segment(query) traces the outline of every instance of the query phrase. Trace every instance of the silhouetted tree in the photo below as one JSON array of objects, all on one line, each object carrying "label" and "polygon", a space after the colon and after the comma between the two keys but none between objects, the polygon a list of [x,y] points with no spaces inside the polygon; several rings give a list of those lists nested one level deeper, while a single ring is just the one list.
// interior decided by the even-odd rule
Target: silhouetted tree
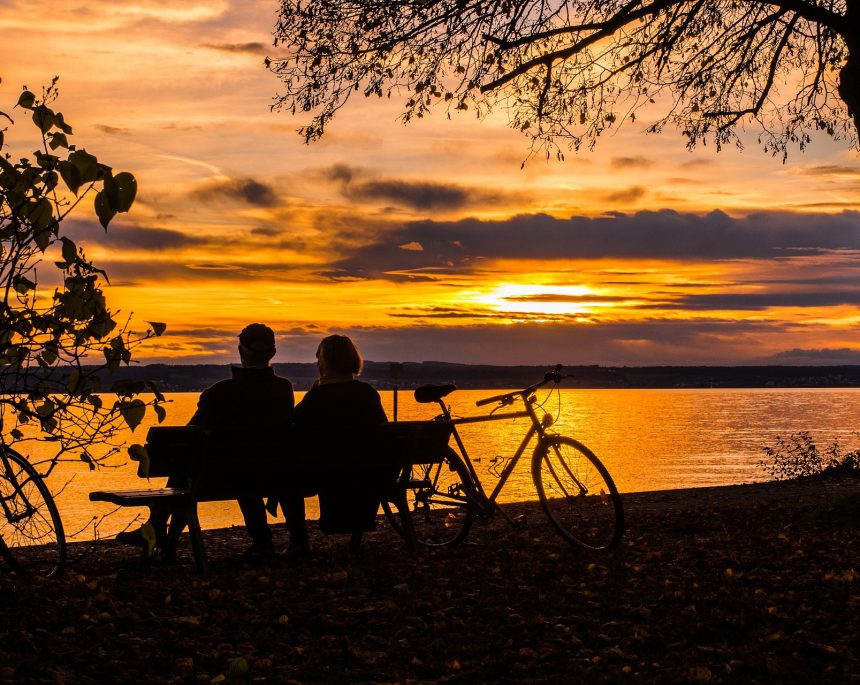
[{"label": "silhouetted tree", "polygon": [[[118,324],[106,301],[101,282],[107,277],[61,229],[65,218],[87,197],[94,197],[94,209],[104,230],[117,213],[129,211],[136,196],[136,179],[128,172],[116,173],[93,155],[71,143],[72,127],[50,106],[57,96],[56,78],[39,99],[28,89],[21,93],[16,106],[30,115],[41,136],[40,147],[30,156],[14,160],[8,151],[0,155],[0,400],[0,448],[12,446],[29,458],[33,454],[21,444],[36,439],[51,448],[39,450],[49,472],[59,457],[70,452],[95,467],[96,463],[122,446],[113,442],[123,428],[140,424],[149,405],[163,418],[162,396],[145,383],[119,383],[102,388],[102,373],[130,362],[133,348],[150,336],[162,334],[165,325],[151,322],[148,333],[136,334],[130,330],[128,321]],[[154,392],[147,401],[136,396],[146,388]],[[6,146],[4,136],[9,127],[0,130],[0,151]],[[0,116],[13,124],[12,116],[0,111]]]},{"label": "silhouetted tree", "polygon": [[729,142],[741,146],[738,131],[746,121],[755,120],[764,150],[785,156],[792,143],[803,149],[816,129],[856,146],[860,121],[860,0],[282,0],[274,41],[289,51],[288,57],[266,61],[286,86],[273,107],[316,114],[301,131],[308,142],[321,137],[328,122],[354,92],[383,97],[405,97],[404,122],[438,105],[450,110],[476,109],[480,117],[499,105],[507,109],[510,125],[532,138],[532,150],[558,151],[562,140],[574,149],[591,144],[609,127],[648,112],[647,131],[656,132],[671,124],[683,132],[690,147],[712,138],[718,149]]}]

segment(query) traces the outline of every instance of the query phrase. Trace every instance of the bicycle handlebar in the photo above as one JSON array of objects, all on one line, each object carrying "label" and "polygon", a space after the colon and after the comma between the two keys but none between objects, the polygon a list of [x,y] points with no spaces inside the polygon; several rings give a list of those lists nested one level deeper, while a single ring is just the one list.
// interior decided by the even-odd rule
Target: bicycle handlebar
[{"label": "bicycle handlebar", "polygon": [[486,398],[476,401],[476,406],[478,407],[497,402],[501,402],[503,404],[507,404],[511,402],[515,393],[506,393],[508,394],[499,395]]},{"label": "bicycle handlebar", "polygon": [[558,383],[566,376],[560,373],[563,367],[561,364],[557,364],[552,371],[546,372],[543,380],[524,389],[511,392],[486,398],[476,401],[476,406],[480,407],[489,404],[498,402],[503,405],[507,405],[512,403],[515,396],[519,396],[527,395],[550,382]]}]

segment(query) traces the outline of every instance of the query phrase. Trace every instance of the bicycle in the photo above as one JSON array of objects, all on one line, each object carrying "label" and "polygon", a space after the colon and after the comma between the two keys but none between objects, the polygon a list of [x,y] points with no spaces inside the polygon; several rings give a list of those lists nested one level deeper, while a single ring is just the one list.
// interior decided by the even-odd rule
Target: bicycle
[{"label": "bicycle", "polygon": [[8,447],[0,446],[0,556],[11,570],[17,573],[51,576],[62,570],[66,560],[66,542],[62,523],[55,501],[42,476],[30,462],[20,454]]},{"label": "bicycle", "polygon": [[[555,418],[549,413],[537,414],[543,403],[537,403],[536,391],[552,382],[556,391],[563,377],[562,365],[546,373],[543,380],[526,388],[484,398],[476,402],[476,406],[497,405],[487,416],[453,418],[443,399],[457,388],[453,385],[425,385],[415,390],[415,400],[420,403],[438,403],[442,412],[433,420],[449,422],[458,452],[449,446],[437,462],[413,466],[408,479],[409,502],[416,539],[422,545],[432,547],[458,544],[466,537],[476,517],[487,519],[498,513],[514,527],[520,527],[525,521],[512,519],[497,503],[498,496],[529,444],[536,438],[532,459],[532,477],[543,511],[558,533],[570,544],[590,550],[610,549],[618,545],[623,533],[623,508],[617,489],[607,469],[587,447],[575,439],[549,432]],[[487,495],[457,429],[462,424],[530,418],[530,425],[518,448],[502,470],[495,488]],[[387,503],[382,504],[390,524],[403,536],[402,526]],[[506,410],[519,401],[524,405],[521,411]]]}]

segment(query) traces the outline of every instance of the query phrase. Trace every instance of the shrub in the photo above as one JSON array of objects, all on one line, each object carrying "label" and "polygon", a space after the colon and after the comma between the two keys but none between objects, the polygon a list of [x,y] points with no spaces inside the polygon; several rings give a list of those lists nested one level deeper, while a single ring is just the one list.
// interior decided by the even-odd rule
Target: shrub
[{"label": "shrub", "polygon": [[860,475],[860,449],[847,451],[835,440],[821,451],[808,431],[802,431],[785,438],[777,436],[775,446],[764,446],[765,458],[758,463],[774,480],[787,480],[824,474],[833,475]]}]

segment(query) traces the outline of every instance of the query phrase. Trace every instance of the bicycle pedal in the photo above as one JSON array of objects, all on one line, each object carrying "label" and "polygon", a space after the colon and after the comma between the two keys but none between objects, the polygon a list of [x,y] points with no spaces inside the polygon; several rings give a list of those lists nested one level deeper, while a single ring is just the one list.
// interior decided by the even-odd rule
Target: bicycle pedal
[{"label": "bicycle pedal", "polygon": [[493,518],[493,513],[485,510],[477,510],[474,514],[476,521],[483,523],[489,523]]}]

